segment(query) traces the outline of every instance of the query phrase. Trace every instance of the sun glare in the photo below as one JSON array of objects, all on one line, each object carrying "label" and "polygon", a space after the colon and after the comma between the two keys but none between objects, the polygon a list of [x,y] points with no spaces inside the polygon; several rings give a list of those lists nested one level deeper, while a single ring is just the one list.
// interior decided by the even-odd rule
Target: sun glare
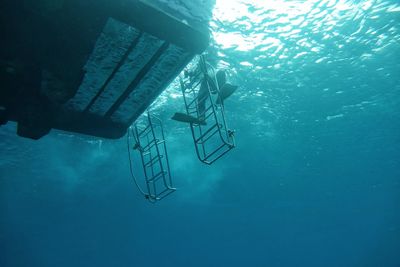
[{"label": "sun glare", "polygon": [[[315,20],[319,21],[317,25],[321,29],[325,26],[335,24],[343,17],[343,13],[351,16],[359,12],[363,12],[372,7],[371,1],[366,1],[358,4],[345,0],[330,0],[326,1],[316,0],[276,0],[272,1],[260,0],[216,0],[216,4],[213,12],[213,20],[211,24],[215,41],[224,49],[231,48],[241,51],[248,51],[257,47],[270,46],[270,40],[265,41],[266,37],[274,36],[275,40],[274,42],[275,50],[281,45],[279,39],[286,38],[291,36],[298,35],[301,27],[307,26],[309,22],[307,20],[311,17]],[[281,26],[269,29],[272,24],[282,25]]]}]

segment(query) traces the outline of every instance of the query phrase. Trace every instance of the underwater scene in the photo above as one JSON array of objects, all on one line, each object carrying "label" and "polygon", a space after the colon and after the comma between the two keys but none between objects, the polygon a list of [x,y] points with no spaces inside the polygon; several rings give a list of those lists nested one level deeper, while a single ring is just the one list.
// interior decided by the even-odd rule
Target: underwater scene
[{"label": "underwater scene", "polygon": [[[2,41],[0,55],[0,172],[0,267],[107,266],[177,266],[194,267],[215,266],[400,267],[400,2],[396,0],[182,0],[55,1],[4,0],[0,31],[10,37]],[[31,102],[37,95],[29,92],[17,107],[25,112],[14,111],[14,93],[32,85],[34,73],[41,73],[35,81],[50,102]],[[155,7],[139,19],[130,18],[128,2],[143,2]],[[82,10],[71,23],[63,16],[71,3],[82,3]],[[42,107],[39,117],[48,119],[52,112],[58,116],[51,126],[28,114],[38,110]],[[38,36],[29,30],[32,24],[53,29]],[[41,18],[39,23],[28,19],[18,20],[8,11],[21,9],[17,16]],[[107,12],[92,7],[87,3],[105,5]],[[148,63],[133,67],[121,61]],[[60,34],[54,28],[58,25],[67,25]],[[216,138],[217,148],[205,149]],[[50,43],[44,42],[48,36],[58,36]],[[43,128],[32,130],[34,122]],[[155,162],[164,164],[156,171]],[[209,32],[209,38],[202,38],[204,32]],[[131,82],[125,78],[136,76]]]}]

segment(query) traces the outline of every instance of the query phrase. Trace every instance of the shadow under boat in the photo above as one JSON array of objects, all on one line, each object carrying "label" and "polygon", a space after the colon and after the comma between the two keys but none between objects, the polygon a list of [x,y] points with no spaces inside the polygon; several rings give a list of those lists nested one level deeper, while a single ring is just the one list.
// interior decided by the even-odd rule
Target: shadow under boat
[{"label": "shadow under boat", "polygon": [[106,138],[119,138],[125,134],[127,129],[181,71],[193,57],[206,49],[209,42],[209,34],[204,25],[192,25],[158,8],[155,0],[91,0],[83,1],[77,0],[59,1],[6,0],[0,12],[2,20],[0,31],[6,40],[0,44],[0,125],[10,121],[17,121],[17,134],[24,137],[38,139],[47,134],[52,128]]}]

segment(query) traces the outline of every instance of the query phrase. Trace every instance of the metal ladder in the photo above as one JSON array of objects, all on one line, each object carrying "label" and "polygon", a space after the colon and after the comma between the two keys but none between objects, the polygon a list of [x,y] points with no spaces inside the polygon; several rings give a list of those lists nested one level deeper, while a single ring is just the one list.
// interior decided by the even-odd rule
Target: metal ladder
[{"label": "metal ladder", "polygon": [[145,178],[146,191],[141,189],[139,185],[135,182],[147,199],[151,202],[159,201],[175,191],[176,191],[172,184],[172,180],[170,170],[168,157],[164,132],[161,120],[148,112],[143,115],[142,119],[137,121],[132,128],[132,132],[135,142],[133,146],[135,150],[139,151]]},{"label": "metal ladder", "polygon": [[[200,71],[188,80],[184,80],[180,75],[180,84],[187,114],[196,118],[203,118],[207,125],[191,123],[190,126],[197,156],[201,162],[210,165],[235,147],[234,131],[229,129],[226,122],[223,102],[217,105],[217,100],[219,92],[218,84],[216,78],[214,69],[205,61],[204,56],[201,56],[199,63]],[[206,92],[199,92],[203,82],[207,87]],[[199,111],[199,102],[205,102],[205,108]]]}]

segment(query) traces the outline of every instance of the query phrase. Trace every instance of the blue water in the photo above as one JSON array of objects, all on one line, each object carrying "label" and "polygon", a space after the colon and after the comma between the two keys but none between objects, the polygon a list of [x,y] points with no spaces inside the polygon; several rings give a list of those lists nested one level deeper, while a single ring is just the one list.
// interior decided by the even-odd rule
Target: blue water
[{"label": "blue water", "polygon": [[210,167],[202,164],[196,158],[188,126],[169,119],[175,111],[184,109],[177,86],[171,86],[154,105],[154,112],[164,117],[172,171],[178,191],[155,205],[148,203],[135,188],[130,176],[124,139],[113,141],[74,135],[55,131],[37,142],[15,136],[15,125],[10,123],[0,128],[0,267],[31,266],[306,266],[349,267],[382,266],[389,267],[400,266],[400,3],[395,0],[358,1],[333,0],[280,1],[217,0],[211,22],[212,44],[207,54],[215,66],[229,69],[231,82],[240,85],[239,91],[226,101],[227,119],[231,127],[236,129],[237,148]]}]

